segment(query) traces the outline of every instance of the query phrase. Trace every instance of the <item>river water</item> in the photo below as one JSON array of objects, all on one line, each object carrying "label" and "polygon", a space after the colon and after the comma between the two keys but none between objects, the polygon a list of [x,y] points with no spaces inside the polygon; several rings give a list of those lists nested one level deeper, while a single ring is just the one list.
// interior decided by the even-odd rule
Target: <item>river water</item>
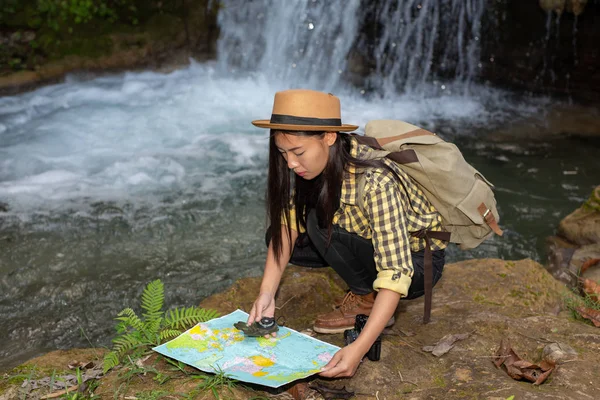
[{"label": "river water", "polygon": [[[296,86],[331,91],[341,98],[344,122],[361,125],[376,117],[402,119],[440,133],[463,148],[465,157],[495,184],[504,237],[492,239],[469,253],[450,248],[449,261],[478,257],[545,260],[544,238],[552,234],[561,218],[580,205],[597,183],[599,142],[575,135],[542,140],[550,99],[534,98],[479,85],[469,75],[477,63],[477,51],[468,46],[458,52],[468,59],[453,79],[440,80],[433,72],[412,74],[421,82],[389,89],[390,73],[400,81],[418,66],[400,63],[402,71],[382,66],[364,89],[344,83],[346,42],[359,22],[345,31],[333,13],[326,28],[308,14],[328,15],[327,3],[297,0],[306,18],[294,19],[279,2],[255,1],[223,11],[220,22],[222,31],[218,61],[186,67],[165,75],[153,72],[122,73],[83,81],[72,75],[66,82],[16,96],[0,98],[0,319],[0,370],[52,349],[108,345],[113,334],[114,316],[125,306],[137,307],[141,291],[149,281],[160,278],[165,284],[167,306],[190,306],[242,277],[260,275],[264,261],[265,195],[268,133],[251,125],[250,120],[269,117],[274,92]],[[474,22],[463,15],[480,18],[481,2],[455,2],[457,18],[465,18],[464,34],[454,33],[455,37],[474,38]],[[250,44],[264,41],[264,53],[248,45],[252,51],[240,52],[238,39],[244,31]],[[309,35],[322,28],[318,36],[339,43],[337,55]],[[304,51],[325,66],[307,71],[298,60],[305,62]],[[288,39],[272,35],[284,24],[295,29]],[[345,1],[346,15],[356,13],[359,1]],[[498,135],[524,120],[518,135]],[[270,20],[260,27],[240,25],[240,21]],[[442,22],[435,19],[415,23],[413,29]],[[460,14],[460,3],[472,8]],[[426,11],[433,3],[424,1],[422,6]],[[285,51],[272,44],[276,38]],[[275,65],[267,60],[288,60]],[[293,53],[294,42],[302,45]]]}]

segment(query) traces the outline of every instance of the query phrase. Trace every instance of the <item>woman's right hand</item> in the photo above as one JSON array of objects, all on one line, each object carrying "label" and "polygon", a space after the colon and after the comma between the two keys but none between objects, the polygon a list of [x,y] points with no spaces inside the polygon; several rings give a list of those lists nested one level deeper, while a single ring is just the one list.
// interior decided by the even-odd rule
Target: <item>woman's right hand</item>
[{"label": "woman's right hand", "polygon": [[274,295],[267,293],[261,293],[257,298],[254,303],[250,312],[249,317],[247,321],[247,325],[251,325],[252,323],[260,321],[264,317],[274,317],[275,309],[275,302]]}]

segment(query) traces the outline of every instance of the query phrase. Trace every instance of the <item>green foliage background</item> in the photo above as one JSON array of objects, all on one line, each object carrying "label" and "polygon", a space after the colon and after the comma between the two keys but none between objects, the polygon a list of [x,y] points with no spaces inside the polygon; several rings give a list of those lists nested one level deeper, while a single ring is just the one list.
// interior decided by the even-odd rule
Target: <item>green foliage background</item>
[{"label": "green foliage background", "polygon": [[115,46],[114,36],[119,34],[130,35],[163,28],[167,25],[176,26],[180,28],[190,6],[197,7],[199,3],[208,6],[212,3],[208,0],[165,0],[161,1],[149,0],[2,0],[3,5],[0,9],[0,74],[5,74],[24,69],[35,69],[36,65],[70,55],[89,57],[96,57],[111,53]]}]

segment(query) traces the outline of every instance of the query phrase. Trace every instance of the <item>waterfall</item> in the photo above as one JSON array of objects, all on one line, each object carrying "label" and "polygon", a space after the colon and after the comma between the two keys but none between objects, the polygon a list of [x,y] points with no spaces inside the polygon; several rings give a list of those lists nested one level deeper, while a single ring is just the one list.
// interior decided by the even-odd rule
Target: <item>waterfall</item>
[{"label": "waterfall", "polygon": [[219,21],[221,32],[218,49],[220,63],[231,71],[260,72],[289,86],[306,85],[324,90],[331,90],[337,86],[341,76],[346,67],[346,58],[358,29],[358,16],[359,0],[340,0],[336,1],[324,0],[259,0],[253,1],[225,0],[219,14]]},{"label": "waterfall", "polygon": [[350,84],[388,96],[399,92],[416,93],[450,90],[466,92],[481,67],[480,58],[480,34],[482,17],[486,8],[486,0],[380,0],[376,1],[356,0],[255,0],[249,1],[225,0],[219,15],[221,34],[218,47],[220,67],[232,72],[263,74],[288,86],[305,86],[328,90],[339,89]]}]

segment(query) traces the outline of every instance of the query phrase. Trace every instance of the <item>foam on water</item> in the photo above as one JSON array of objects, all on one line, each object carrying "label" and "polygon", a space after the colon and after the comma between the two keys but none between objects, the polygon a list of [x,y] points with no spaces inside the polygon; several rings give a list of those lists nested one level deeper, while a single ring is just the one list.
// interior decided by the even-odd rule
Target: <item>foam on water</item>
[{"label": "foam on water", "polygon": [[[270,117],[273,92],[286,88],[285,83],[269,80],[265,74],[234,78],[218,75],[212,65],[193,65],[166,75],[150,72],[114,75],[81,82],[71,77],[66,83],[42,88],[35,92],[0,99],[0,123],[6,128],[0,134],[0,201],[7,203],[11,212],[23,215],[36,210],[84,209],[88,203],[99,201],[130,201],[156,206],[170,193],[176,192],[227,197],[240,188],[232,187],[230,174],[240,173],[265,174],[268,132],[251,126],[250,120]],[[350,89],[341,92],[344,122],[364,125],[369,119],[386,118],[402,119],[436,129],[436,121],[468,120],[472,123],[493,119],[519,106],[504,101],[502,92],[479,87],[479,96],[447,95],[436,97],[401,95],[391,98],[370,98]]]},{"label": "foam on water", "polygon": [[[70,82],[20,96],[3,98],[0,105],[0,120],[7,129],[0,134],[0,200],[8,204],[12,211],[24,213],[45,208],[56,209],[56,202],[71,200],[82,202],[137,199],[143,202],[154,196],[157,201],[161,194],[192,187],[196,189],[213,191],[226,186],[227,174],[242,170],[258,172],[264,165],[266,133],[252,127],[248,121],[270,107],[270,93],[259,80],[239,80],[213,79],[211,67],[195,66],[167,75],[148,73],[134,74],[130,73],[86,82]],[[205,181],[222,176],[222,181],[205,187]],[[67,206],[73,209],[73,201]]]}]

